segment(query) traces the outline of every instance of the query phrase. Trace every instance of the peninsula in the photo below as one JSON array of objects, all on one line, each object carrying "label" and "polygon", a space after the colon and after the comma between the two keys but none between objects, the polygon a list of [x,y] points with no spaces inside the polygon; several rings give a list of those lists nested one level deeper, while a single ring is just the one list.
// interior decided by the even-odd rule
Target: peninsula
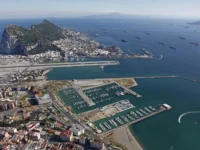
[{"label": "peninsula", "polygon": [[6,27],[2,36],[1,47],[0,53],[3,54],[18,54],[22,55],[35,54],[43,53],[49,51],[61,51],[78,54],[81,55],[89,55],[93,56],[99,54],[106,54],[104,55],[111,53],[119,54],[123,53],[120,48],[115,46],[107,47],[85,36],[83,33],[74,31],[73,29],[66,28],[62,28],[58,27],[52,23],[47,20],[44,20],[43,22],[37,25],[33,25],[29,28],[24,28],[19,26],[13,25],[9,25]]},{"label": "peninsula", "polygon": [[200,21],[197,21],[193,22],[187,24],[194,25],[200,25]]},{"label": "peninsula", "polygon": [[110,45],[112,46],[106,46],[88,37],[84,33],[78,32],[69,28],[61,28],[55,25],[47,20],[44,20],[43,22],[37,25],[33,25],[27,29],[19,26],[13,25],[8,25],[5,29],[3,33],[0,48],[0,54],[7,55],[22,55],[26,56],[30,55],[43,54],[54,51],[55,52],[59,52],[68,60],[75,57],[90,57],[94,58],[113,59],[121,59],[144,58],[154,58],[150,53],[136,54],[132,53],[128,54],[124,53],[118,46]]}]

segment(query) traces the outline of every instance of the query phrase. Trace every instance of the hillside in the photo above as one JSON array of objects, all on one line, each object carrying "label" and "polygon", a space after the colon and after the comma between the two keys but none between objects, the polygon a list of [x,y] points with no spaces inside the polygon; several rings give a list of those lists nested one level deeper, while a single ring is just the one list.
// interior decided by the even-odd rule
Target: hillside
[{"label": "hillside", "polygon": [[200,21],[196,21],[196,22],[189,23],[187,24],[194,25],[200,25]]},{"label": "hillside", "polygon": [[58,27],[50,22],[46,20],[44,20],[41,24],[35,25],[33,25],[29,28],[28,29],[14,25],[10,25],[6,27],[2,36],[1,47],[0,53],[5,54],[23,54],[23,55],[39,53],[49,50],[60,50],[52,44],[53,41],[64,37],[62,34],[62,29]]}]

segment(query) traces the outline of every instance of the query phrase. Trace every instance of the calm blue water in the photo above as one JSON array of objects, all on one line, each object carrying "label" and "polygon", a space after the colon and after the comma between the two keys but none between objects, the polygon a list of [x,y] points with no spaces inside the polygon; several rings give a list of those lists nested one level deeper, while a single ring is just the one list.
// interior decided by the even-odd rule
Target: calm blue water
[{"label": "calm blue water", "polygon": [[[140,48],[145,48],[154,54],[157,58],[153,59],[148,59],[122,60],[120,66],[106,66],[103,73],[98,67],[57,68],[55,69],[48,74],[48,79],[66,79],[116,77],[161,75],[177,75],[194,78],[195,79],[200,79],[200,46],[195,46],[188,43],[189,41],[198,42],[200,45],[200,26],[190,26],[189,28],[185,28],[187,22],[191,22],[191,20],[138,19],[128,20],[106,20],[76,19],[51,19],[49,20],[61,27],[69,27],[84,32],[88,32],[101,35],[98,37],[92,37],[106,45],[110,45],[114,44],[120,46],[123,51],[127,52],[128,49],[133,52],[137,53],[141,53]],[[169,112],[162,113],[144,121],[134,125],[131,128],[137,139],[144,148],[146,150],[199,150],[200,146],[199,142],[200,136],[200,125],[199,114],[185,116],[182,123],[178,124],[178,116],[183,113],[189,111],[199,110],[200,106],[199,96],[200,84],[190,82],[179,79],[138,79],[139,86],[134,89],[143,95],[143,101],[160,101],[161,104],[165,102],[171,105],[174,108]],[[43,19],[33,19],[29,20],[0,20],[0,35],[7,24],[16,24],[24,27],[28,27],[32,24],[40,23]],[[132,42],[123,43],[114,39],[113,37],[123,38]],[[104,33],[100,28],[108,28],[108,33]],[[164,46],[157,44],[156,41],[160,41],[165,43]],[[135,39],[135,36],[139,36],[143,39],[139,40]],[[178,36],[182,36],[186,38],[186,40],[179,39]],[[170,46],[176,47],[176,50],[169,49]],[[162,59],[158,60],[161,54],[164,55]],[[151,35],[146,35],[145,32],[151,32]],[[122,32],[126,29],[127,33]]]},{"label": "calm blue water", "polygon": [[[73,73],[75,78],[87,78],[101,76],[123,76],[158,75],[179,75],[196,78],[200,79],[200,65],[199,67],[200,59],[200,46],[195,46],[188,43],[190,41],[200,42],[200,26],[195,26],[188,28],[184,28],[189,20],[133,20],[91,20],[74,19],[70,20],[51,20],[56,24],[63,27],[71,27],[79,31],[87,32],[89,28],[91,33],[96,33],[100,34],[100,37],[93,37],[94,39],[107,45],[115,44],[121,47],[123,51],[127,52],[128,49],[136,53],[141,53],[140,48],[144,47],[154,54],[158,59],[162,53],[164,59],[160,60],[155,59],[151,60],[125,60],[121,61],[121,66],[116,66],[106,67],[105,72],[97,75],[95,69],[91,69],[91,72],[84,72],[84,74],[80,76],[76,74],[76,69],[73,69]],[[60,79],[71,78],[72,76],[68,74],[67,68],[65,74],[63,71],[62,76],[58,73],[60,69],[59,68],[54,72],[49,73],[49,79],[55,79],[58,74]],[[127,43],[123,43],[111,37],[119,37],[131,41]],[[108,29],[108,34],[103,32],[99,29],[100,27]],[[165,46],[160,45],[155,42],[160,41],[166,43]],[[177,36],[183,36],[187,38],[186,40],[180,40]],[[175,51],[169,48],[169,46],[173,46],[177,48]],[[139,36],[143,39],[139,40],[135,39],[135,36]],[[146,35],[145,32],[151,32],[153,35]],[[125,30],[129,33],[124,33],[123,30]],[[145,46],[138,46],[139,43]],[[170,26],[171,23],[174,26]],[[77,72],[79,69],[77,67]]]}]

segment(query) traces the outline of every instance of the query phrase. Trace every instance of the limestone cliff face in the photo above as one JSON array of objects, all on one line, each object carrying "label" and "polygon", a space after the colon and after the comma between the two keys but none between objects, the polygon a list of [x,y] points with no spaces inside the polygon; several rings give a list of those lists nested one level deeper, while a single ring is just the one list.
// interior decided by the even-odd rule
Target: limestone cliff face
[{"label": "limestone cliff face", "polygon": [[26,47],[22,44],[21,40],[17,38],[17,36],[11,34],[6,30],[8,29],[5,29],[2,36],[1,46],[0,49],[1,47],[0,52],[2,54],[19,54],[26,55],[27,51]]},{"label": "limestone cliff face", "polygon": [[8,25],[5,29],[2,36],[2,40],[0,44],[0,54],[18,54],[22,55],[33,54],[42,53],[49,50],[60,50],[54,46],[52,46],[52,42],[61,38],[63,38],[62,31],[63,30],[50,22],[46,20],[45,19],[42,23],[35,25],[33,25],[29,28],[24,28],[19,26],[13,25]]}]

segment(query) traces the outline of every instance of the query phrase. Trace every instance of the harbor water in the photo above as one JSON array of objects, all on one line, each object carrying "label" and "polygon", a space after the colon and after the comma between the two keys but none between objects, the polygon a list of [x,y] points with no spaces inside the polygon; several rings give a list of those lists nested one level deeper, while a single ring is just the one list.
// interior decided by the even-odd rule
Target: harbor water
[{"label": "harbor water", "polygon": [[[155,76],[175,75],[200,80],[200,47],[188,43],[191,42],[196,42],[200,44],[200,26],[189,26],[189,28],[185,28],[187,22],[191,22],[191,20],[159,19],[141,18],[136,18],[131,20],[99,19],[92,20],[88,18],[82,19],[59,19],[51,18],[50,21],[61,27],[69,27],[82,32],[89,33],[92,38],[106,45],[118,45],[123,51],[128,53],[129,50],[134,53],[142,53],[141,48],[144,48],[155,55],[155,59],[145,59],[121,60],[119,66],[106,66],[103,71],[98,67],[85,67],[63,68],[56,68],[48,73],[48,80],[76,79],[98,78],[119,77]],[[200,145],[199,141],[200,137],[200,114],[191,114],[185,115],[181,120],[181,124],[178,121],[179,116],[184,113],[194,111],[200,111],[200,102],[199,98],[200,84],[185,80],[176,78],[167,78],[163,79],[136,79],[139,85],[139,86],[132,89],[142,95],[142,99],[137,99],[137,103],[141,103],[142,106],[145,102],[155,103],[168,103],[173,109],[169,111],[166,111],[140,122],[130,126],[132,132],[145,150],[200,150]],[[31,19],[27,20],[0,20],[0,34],[7,24],[15,24],[28,27],[32,24],[36,24],[42,21],[42,19]],[[127,40],[127,42],[122,42],[115,37]],[[106,28],[107,32],[102,31],[101,28]],[[178,38],[180,36],[185,37],[185,40]],[[98,36],[91,36],[91,34],[98,34]],[[141,37],[141,39],[135,39],[136,36]],[[149,31],[151,35],[144,34]],[[164,45],[157,43],[159,42],[164,42]],[[172,49],[168,47],[174,47],[177,49]]]}]

